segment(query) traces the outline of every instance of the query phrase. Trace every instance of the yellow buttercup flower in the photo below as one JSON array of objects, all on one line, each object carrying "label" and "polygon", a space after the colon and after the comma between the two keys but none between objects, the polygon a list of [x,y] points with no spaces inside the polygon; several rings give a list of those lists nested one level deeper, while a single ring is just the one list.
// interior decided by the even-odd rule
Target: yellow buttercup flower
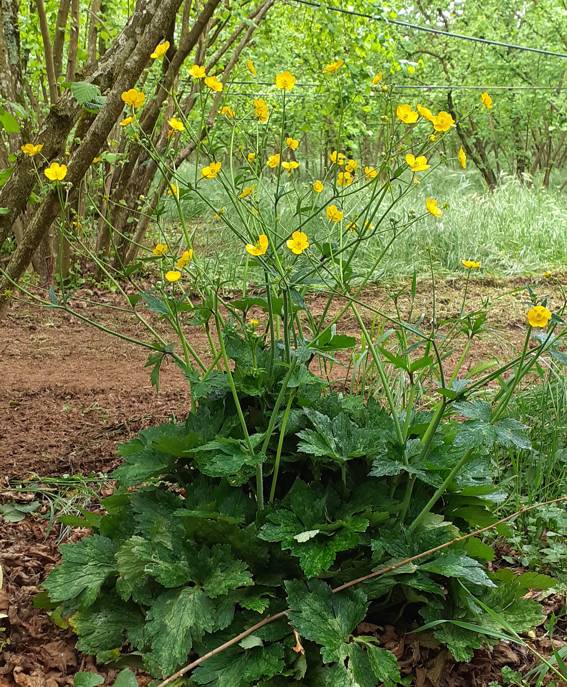
[{"label": "yellow buttercup flower", "polygon": [[265,254],[268,250],[269,242],[267,235],[263,234],[259,234],[258,241],[254,244],[250,243],[246,244],[245,249],[250,255],[255,256],[260,256]]},{"label": "yellow buttercup flower", "polygon": [[204,82],[207,87],[216,92],[221,92],[223,89],[223,85],[221,81],[215,76],[209,76],[204,78]]},{"label": "yellow buttercup flower", "polygon": [[152,252],[155,256],[162,257],[167,254],[168,250],[168,248],[167,244],[163,243],[157,243],[152,250]]},{"label": "yellow buttercup flower", "polygon": [[27,143],[21,146],[21,150],[26,156],[33,157],[40,153],[44,146],[43,144]]},{"label": "yellow buttercup flower", "polygon": [[240,199],[244,199],[251,195],[253,192],[254,188],[250,186],[246,186],[248,187],[244,187],[242,191],[240,192],[239,197]]},{"label": "yellow buttercup flower", "polygon": [[345,166],[345,170],[351,173],[355,171],[358,167],[358,163],[356,160],[352,159],[348,159],[346,162]]},{"label": "yellow buttercup flower", "polygon": [[184,269],[188,263],[192,261],[193,257],[193,249],[186,249],[181,255],[176,262],[176,267],[180,270]]},{"label": "yellow buttercup flower", "polygon": [[279,90],[290,91],[293,89],[296,83],[296,79],[291,72],[285,71],[276,75],[275,81],[275,85]]},{"label": "yellow buttercup flower", "polygon": [[249,163],[253,163],[255,161],[256,157],[256,153],[254,152],[249,152],[247,155],[247,160]]},{"label": "yellow buttercup flower", "polygon": [[60,164],[57,162],[52,162],[48,167],[44,169],[44,175],[51,181],[62,181],[66,177],[67,173],[67,166],[64,164]]},{"label": "yellow buttercup flower", "polygon": [[122,92],[121,97],[122,101],[126,104],[130,106],[134,109],[137,109],[143,105],[145,101],[145,97],[144,93],[140,91],[135,88],[133,88],[126,91]]},{"label": "yellow buttercup flower", "polygon": [[246,67],[250,74],[255,77],[257,73],[255,66],[252,60],[248,59],[246,63]]},{"label": "yellow buttercup flower", "polygon": [[150,56],[153,59],[160,59],[165,56],[165,55],[169,49],[170,45],[170,41],[161,41],[156,47],[153,52]]},{"label": "yellow buttercup flower", "polygon": [[425,171],[430,168],[426,156],[417,156],[417,157],[412,154],[408,154],[404,157],[406,162],[410,168],[414,173]]},{"label": "yellow buttercup flower", "polygon": [[551,310],[544,306],[538,305],[533,307],[528,311],[527,315],[527,319],[530,326],[536,328],[546,328],[552,316]]},{"label": "yellow buttercup flower", "polygon": [[340,210],[337,206],[333,204],[326,207],[326,215],[329,220],[335,223],[341,222],[344,217],[344,214],[342,210]]},{"label": "yellow buttercup flower", "polygon": [[166,281],[170,282],[171,283],[176,282],[180,279],[182,275],[180,271],[176,270],[171,270],[166,272],[164,276],[165,276]]},{"label": "yellow buttercup flower", "polygon": [[173,117],[169,119],[168,120],[168,124],[172,130],[179,132],[185,131],[185,127],[182,121],[174,117]]},{"label": "yellow buttercup flower", "polygon": [[291,137],[287,137],[285,140],[286,145],[290,148],[290,149],[295,150],[298,148],[300,141]]},{"label": "yellow buttercup flower", "polygon": [[260,324],[260,320],[256,318],[251,318],[248,320],[248,324],[251,328],[256,329]]},{"label": "yellow buttercup flower", "polygon": [[291,238],[286,241],[286,244],[290,251],[296,255],[300,255],[310,246],[307,234],[301,231],[293,231]]},{"label": "yellow buttercup flower", "polygon": [[235,117],[235,112],[233,108],[227,105],[225,105],[220,109],[220,113],[221,115],[226,117],[229,119],[231,119]]},{"label": "yellow buttercup flower", "polygon": [[171,182],[169,186],[168,192],[168,196],[179,198],[179,189],[178,185],[172,182]]},{"label": "yellow buttercup flower", "polygon": [[371,166],[365,166],[364,169],[364,173],[367,178],[371,180],[375,178],[378,174],[378,172],[375,167]]},{"label": "yellow buttercup flower", "polygon": [[188,71],[189,75],[196,79],[204,79],[206,76],[206,71],[205,67],[200,65],[194,64]]},{"label": "yellow buttercup flower", "polygon": [[336,60],[336,61],[326,65],[323,69],[323,72],[327,74],[331,74],[336,72],[337,71],[344,65],[344,61],[341,59]]},{"label": "yellow buttercup flower", "polygon": [[491,96],[486,91],[481,94],[481,101],[485,108],[489,110],[493,109],[493,101]]},{"label": "yellow buttercup flower", "polygon": [[425,201],[425,205],[428,212],[433,216],[438,218],[442,216],[443,212],[438,206],[438,201],[434,198],[428,197]]},{"label": "yellow buttercup flower", "polygon": [[383,77],[382,71],[375,74],[375,75],[372,79],[372,85],[377,85],[382,81]]},{"label": "yellow buttercup flower", "polygon": [[463,259],[461,262],[464,267],[469,270],[472,269],[480,269],[481,266],[481,262],[472,260]]},{"label": "yellow buttercup flower", "polygon": [[442,132],[446,132],[451,128],[455,126],[455,122],[451,114],[445,111],[441,111],[434,117],[432,121],[435,131]]},{"label": "yellow buttercup flower", "polygon": [[346,156],[342,153],[335,150],[331,152],[329,157],[331,162],[338,165],[338,166],[342,166],[345,164],[346,160]]},{"label": "yellow buttercup flower", "polygon": [[300,163],[292,160],[293,161],[285,161],[281,163],[282,168],[289,172],[290,173],[295,169],[297,169],[300,165]]},{"label": "yellow buttercup flower", "polygon": [[459,163],[462,169],[466,169],[467,165],[467,156],[465,151],[463,147],[461,146],[458,151],[457,155]]},{"label": "yellow buttercup flower", "polygon": [[434,118],[434,116],[430,109],[426,107],[419,104],[418,105],[417,103],[416,108],[419,114],[420,115],[425,119],[431,122],[433,122]]},{"label": "yellow buttercup flower", "polygon": [[119,126],[124,127],[125,127],[129,125],[134,121],[134,117],[132,116],[128,116],[119,121]]},{"label": "yellow buttercup flower", "polygon": [[267,160],[267,166],[273,169],[274,168],[278,167],[280,163],[281,157],[279,153],[275,153],[275,154],[270,155]]},{"label": "yellow buttercup flower", "polygon": [[336,182],[338,186],[343,187],[348,186],[353,183],[353,178],[350,172],[345,170],[338,173]]},{"label": "yellow buttercup flower", "polygon": [[404,104],[399,104],[396,109],[396,117],[401,121],[406,124],[411,124],[417,122],[419,116],[418,112],[413,110],[410,105]]},{"label": "yellow buttercup flower", "polygon": [[201,173],[203,177],[210,180],[216,178],[222,166],[220,162],[210,162],[209,165],[202,168]]},{"label": "yellow buttercup flower", "polygon": [[318,180],[317,180],[313,182],[312,187],[313,191],[317,193],[321,193],[324,189],[324,185],[322,181]]},{"label": "yellow buttercup flower", "polygon": [[261,98],[257,98],[259,99],[254,99],[253,103],[255,114],[258,120],[262,123],[267,123],[269,116],[269,108],[267,102]]}]

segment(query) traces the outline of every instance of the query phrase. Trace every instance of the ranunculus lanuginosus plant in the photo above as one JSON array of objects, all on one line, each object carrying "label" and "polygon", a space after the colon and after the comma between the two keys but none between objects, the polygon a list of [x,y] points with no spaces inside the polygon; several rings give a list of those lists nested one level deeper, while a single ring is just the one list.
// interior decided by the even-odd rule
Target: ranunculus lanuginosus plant
[{"label": "ranunculus lanuginosus plant", "polygon": [[[383,156],[378,160],[360,160],[339,139],[322,174],[309,175],[289,110],[296,77],[282,71],[269,103],[225,97],[216,127],[201,136],[202,123],[177,112],[163,124],[170,127],[168,151],[158,156],[133,119],[130,132],[154,157],[169,189],[165,201],[178,210],[179,236],[170,231],[146,251],[159,272],[153,288],[127,295],[129,304],[152,333],[150,364],[156,384],[163,361],[171,358],[185,373],[191,390],[191,411],[184,420],[152,427],[118,448],[124,461],[115,473],[119,489],[102,503],[106,512],[84,514],[93,534],[62,548],[63,560],[45,580],[50,599],[78,635],[78,648],[107,662],[132,653],[153,676],[165,677],[267,617],[271,621],[196,667],[191,685],[396,685],[402,680],[396,658],[359,625],[364,620],[431,632],[459,660],[469,660],[474,649],[496,640],[511,624],[519,634],[542,620],[540,606],[524,598],[527,588],[550,586],[553,580],[486,570],[495,552],[478,538],[463,535],[497,520],[494,509],[506,497],[503,488],[492,481],[491,453],[497,444],[529,452],[528,430],[508,413],[515,390],[544,357],[562,358],[563,321],[534,296],[527,306],[525,343],[516,356],[496,367],[467,370],[476,339],[485,326],[486,311],[469,311],[465,293],[459,315],[441,323],[378,308],[365,297],[365,289],[391,246],[427,216],[432,223],[451,213],[439,199],[423,196],[418,181],[438,161],[437,146],[444,136],[457,151],[451,115],[382,100]],[[207,255],[200,255],[182,208],[188,197],[198,197],[224,225],[237,261],[243,261],[241,283],[227,285]],[[192,141],[197,149],[197,172],[191,180],[172,165],[176,150]],[[472,256],[463,256],[463,279],[467,285],[482,265]],[[144,309],[170,326],[175,345],[148,321]],[[217,82],[199,87],[202,109],[219,88]],[[362,269],[359,256],[374,243],[375,264]],[[210,350],[196,350],[193,331],[203,329]],[[416,211],[400,210],[400,200],[414,196]],[[126,93],[132,109],[143,97]],[[196,64],[195,79],[205,79],[205,71]]]}]

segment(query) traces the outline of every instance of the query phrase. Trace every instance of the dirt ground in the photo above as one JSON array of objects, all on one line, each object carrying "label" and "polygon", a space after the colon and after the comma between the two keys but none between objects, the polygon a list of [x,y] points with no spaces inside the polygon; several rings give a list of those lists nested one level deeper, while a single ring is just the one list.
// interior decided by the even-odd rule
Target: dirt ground
[{"label": "dirt ground", "polygon": [[[163,368],[159,393],[150,385],[149,370],[144,368],[148,351],[112,337],[66,314],[20,302],[12,305],[6,318],[0,322],[0,504],[4,495],[12,496],[13,479],[26,480],[32,475],[88,474],[106,472],[117,464],[115,446],[138,432],[142,428],[174,416],[182,417],[189,408],[187,384],[178,368],[170,364]],[[94,669],[93,662],[75,652],[72,634],[57,628],[44,612],[32,607],[32,600],[49,568],[58,560],[57,543],[59,530],[48,531],[48,521],[40,513],[13,525],[0,520],[0,561],[4,576],[4,589],[0,588],[0,613],[6,613],[9,639],[0,634],[0,686],[49,687],[70,684],[76,671]],[[529,662],[524,651],[501,644],[490,652],[480,652],[471,666],[455,666],[445,654],[380,628],[408,671],[415,675],[417,687],[451,687],[485,685],[497,677],[501,665],[519,666]],[[520,346],[525,332],[526,280],[510,282],[481,281],[471,284],[471,299],[478,307],[487,299],[493,303],[488,331],[475,351],[475,361],[503,356]],[[101,303],[114,306],[117,300],[85,289],[71,302],[77,311],[131,336],[142,336],[140,327],[120,311],[100,307]],[[463,292],[462,279],[439,284],[435,301],[438,318],[459,310]],[[553,281],[539,284],[539,292],[549,294],[552,307],[560,307],[563,301],[561,284],[567,283],[566,275],[557,275]],[[424,283],[419,287],[414,311],[428,319],[432,315],[431,288]],[[391,299],[396,288],[376,288],[364,295],[376,306],[391,311]],[[206,349],[205,336],[195,333],[191,342],[200,353]],[[342,332],[354,331],[354,322],[345,319],[339,328]],[[401,308],[407,312],[407,297],[400,297]]]}]

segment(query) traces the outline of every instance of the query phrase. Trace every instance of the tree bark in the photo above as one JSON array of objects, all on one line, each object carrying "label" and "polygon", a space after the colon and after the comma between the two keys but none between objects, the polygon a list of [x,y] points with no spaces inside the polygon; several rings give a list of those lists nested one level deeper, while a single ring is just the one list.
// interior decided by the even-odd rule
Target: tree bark
[{"label": "tree bark", "polygon": [[61,73],[63,57],[63,49],[65,40],[66,28],[70,4],[70,0],[60,0],[56,22],[55,33],[53,44],[53,63],[55,76],[57,80]]},{"label": "tree bark", "polygon": [[[116,76],[111,90],[107,96],[106,104],[98,114],[69,162],[66,182],[77,187],[97,154],[101,149],[123,109],[121,93],[131,87],[136,83],[149,59],[151,53],[170,24],[178,9],[182,0],[160,0],[159,5],[149,20],[142,36]],[[0,280],[0,314],[5,307],[8,301],[8,294],[26,269],[35,250],[60,211],[57,188],[50,190],[37,210],[20,243],[14,252],[6,268],[6,273]],[[215,8],[220,0],[208,0]],[[107,67],[110,71],[111,62]]]}]

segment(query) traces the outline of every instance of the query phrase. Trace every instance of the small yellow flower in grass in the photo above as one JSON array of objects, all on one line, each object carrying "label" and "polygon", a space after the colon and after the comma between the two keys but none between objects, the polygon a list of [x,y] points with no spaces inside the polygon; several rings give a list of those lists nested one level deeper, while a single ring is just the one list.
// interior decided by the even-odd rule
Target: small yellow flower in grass
[{"label": "small yellow flower in grass", "polygon": [[486,91],[481,94],[481,101],[485,108],[489,110],[493,109],[493,101],[491,96]]},{"label": "small yellow flower in grass", "polygon": [[174,117],[173,117],[169,119],[168,120],[168,124],[172,130],[179,132],[185,131],[185,127],[182,121]]},{"label": "small yellow flower in grass", "polygon": [[233,108],[227,105],[225,105],[220,109],[220,113],[221,115],[227,117],[225,118],[231,119],[235,117],[235,112]]},{"label": "small yellow flower in grass", "polygon": [[254,188],[250,186],[246,186],[248,187],[244,187],[242,191],[240,192],[239,197],[240,199],[244,199],[250,196],[253,192]]},{"label": "small yellow flower in grass", "polygon": [[48,167],[44,169],[44,175],[51,181],[62,181],[66,177],[67,173],[67,166],[64,164],[60,164],[57,162],[52,162]]},{"label": "small yellow flower in grass", "polygon": [[438,206],[438,201],[434,198],[428,197],[425,201],[425,205],[428,212],[433,216],[438,218],[442,216],[443,212]]},{"label": "small yellow flower in grass", "polygon": [[192,262],[193,256],[193,249],[186,249],[181,255],[176,262],[176,267],[180,270],[184,269],[188,263]]},{"label": "small yellow flower in grass", "polygon": [[469,260],[464,258],[461,262],[464,267],[469,270],[474,269],[480,269],[481,265],[480,261]]},{"label": "small yellow flower in grass", "polygon": [[313,191],[316,193],[321,193],[324,189],[324,185],[322,181],[318,180],[317,180],[313,182],[312,187]]},{"label": "small yellow flower in grass", "polygon": [[553,272],[549,271],[545,271],[543,274],[543,278],[548,279],[552,278],[553,274]]},{"label": "small yellow flower in grass", "polygon": [[180,279],[182,275],[180,271],[176,270],[171,270],[166,272],[164,276],[165,276],[166,281],[172,283],[176,282]]},{"label": "small yellow flower in grass", "polygon": [[401,121],[406,124],[412,124],[418,121],[419,116],[418,112],[413,110],[410,105],[404,104],[399,104],[396,109],[396,117]]},{"label": "small yellow flower in grass", "polygon": [[431,142],[435,142],[437,139],[437,135],[433,133],[429,135],[429,141]]},{"label": "small yellow flower in grass", "polygon": [[344,65],[344,61],[341,59],[336,60],[336,61],[326,65],[323,69],[324,74],[332,74],[336,72]]},{"label": "small yellow flower in grass", "polygon": [[254,63],[251,59],[248,59],[246,63],[246,67],[249,73],[254,77],[258,74],[257,73]]},{"label": "small yellow flower in grass", "polygon": [[382,71],[375,74],[375,75],[372,79],[371,83],[373,84],[371,85],[377,85],[382,81],[383,77]]},{"label": "small yellow flower in grass", "polygon": [[419,104],[418,105],[417,103],[416,108],[419,114],[420,115],[425,119],[431,122],[433,122],[434,118],[434,116],[430,109],[426,107]]},{"label": "small yellow flower in grass", "polygon": [[168,192],[168,196],[173,196],[171,197],[179,198],[179,189],[178,185],[172,182],[169,186]]},{"label": "small yellow flower in grass", "polygon": [[287,240],[286,244],[290,251],[296,255],[300,255],[310,246],[307,234],[301,231],[296,231],[292,233],[291,238]]},{"label": "small yellow flower in grass", "polygon": [[125,127],[129,125],[134,121],[134,117],[132,116],[128,116],[119,121],[119,126],[124,127]]},{"label": "small yellow flower in grass", "polygon": [[122,100],[125,104],[130,106],[134,109],[138,109],[143,105],[145,101],[145,97],[144,93],[140,91],[135,88],[133,88],[126,91],[122,92],[121,97]]},{"label": "small yellow flower in grass", "polygon": [[247,155],[247,161],[252,164],[255,161],[256,157],[256,153],[254,152],[249,152]]},{"label": "small yellow flower in grass", "polygon": [[329,157],[330,161],[334,164],[337,164],[338,166],[342,166],[345,164],[346,160],[346,156],[342,153],[335,150],[331,152]]},{"label": "small yellow flower in grass", "polygon": [[273,169],[279,166],[280,164],[281,157],[279,153],[275,153],[275,154],[270,155],[267,160],[267,166]]},{"label": "small yellow flower in grass", "polygon": [[460,165],[462,169],[466,169],[467,165],[467,156],[465,151],[463,147],[461,146],[458,151],[457,156]]},{"label": "small yellow flower in grass", "polygon": [[167,254],[168,250],[168,245],[164,243],[157,243],[152,250],[152,252],[155,256],[162,257]]},{"label": "small yellow flower in grass", "polygon": [[358,167],[358,163],[356,160],[352,159],[348,159],[345,164],[345,169],[346,171],[351,173],[355,171]]},{"label": "small yellow flower in grass", "polygon": [[286,145],[292,150],[297,150],[297,149],[299,145],[300,141],[291,137],[287,137],[285,140]]},{"label": "small yellow flower in grass", "polygon": [[21,146],[21,150],[26,156],[33,157],[40,153],[44,146],[40,144],[27,143]]},{"label": "small yellow flower in grass", "polygon": [[266,123],[269,118],[269,108],[267,102],[263,98],[253,99],[253,105],[256,118],[262,123]]},{"label": "small yellow flower in grass", "polygon": [[351,185],[353,182],[353,178],[350,172],[345,170],[338,173],[336,182],[338,186],[343,187]]},{"label": "small yellow flower in grass", "polygon": [[204,79],[205,85],[213,91],[218,92],[222,92],[223,88],[222,82],[215,76],[209,76]]},{"label": "small yellow flower in grass", "polygon": [[347,231],[356,231],[357,227],[357,223],[353,221],[352,221],[348,223],[346,227]]},{"label": "small yellow flower in grass", "polygon": [[165,56],[165,55],[169,49],[170,45],[170,41],[161,41],[156,47],[150,57],[155,60],[160,59]]},{"label": "small yellow flower in grass", "polygon": [[425,171],[430,168],[426,156],[417,156],[417,157],[412,154],[408,154],[404,157],[406,162],[410,168],[414,173]]},{"label": "small yellow flower in grass", "polygon": [[435,131],[440,132],[445,132],[455,126],[455,122],[451,114],[445,111],[441,111],[434,117],[432,121]]},{"label": "small yellow flower in grass", "polygon": [[267,235],[263,234],[260,234],[255,245],[250,243],[246,244],[245,249],[250,255],[255,256],[261,256],[265,254],[268,250],[269,242]]},{"label": "small yellow flower in grass", "polygon": [[256,318],[251,318],[248,320],[248,324],[251,328],[255,329],[258,328],[260,324],[260,320]]},{"label": "small yellow flower in grass", "polygon": [[282,168],[284,169],[290,173],[295,169],[297,169],[300,165],[300,163],[292,160],[293,161],[285,161],[281,163]]},{"label": "small yellow flower in grass", "polygon": [[293,89],[296,83],[296,79],[292,73],[288,71],[284,71],[276,75],[275,81],[275,85],[279,90],[290,91]]},{"label": "small yellow flower in grass", "polygon": [[204,79],[206,76],[206,71],[205,67],[197,64],[193,64],[191,68],[188,71],[189,75],[196,79]]},{"label": "small yellow flower in grass", "polygon": [[527,313],[527,319],[530,326],[536,328],[546,328],[552,316],[551,312],[546,306],[538,305],[531,308]]},{"label": "small yellow flower in grass", "polygon": [[327,206],[326,211],[326,215],[329,221],[336,223],[340,222],[344,217],[344,212],[337,207],[335,204]]},{"label": "small yellow flower in grass", "polygon": [[378,173],[378,172],[375,167],[371,166],[365,166],[364,169],[364,173],[366,177],[370,180],[371,180],[377,177]]}]

